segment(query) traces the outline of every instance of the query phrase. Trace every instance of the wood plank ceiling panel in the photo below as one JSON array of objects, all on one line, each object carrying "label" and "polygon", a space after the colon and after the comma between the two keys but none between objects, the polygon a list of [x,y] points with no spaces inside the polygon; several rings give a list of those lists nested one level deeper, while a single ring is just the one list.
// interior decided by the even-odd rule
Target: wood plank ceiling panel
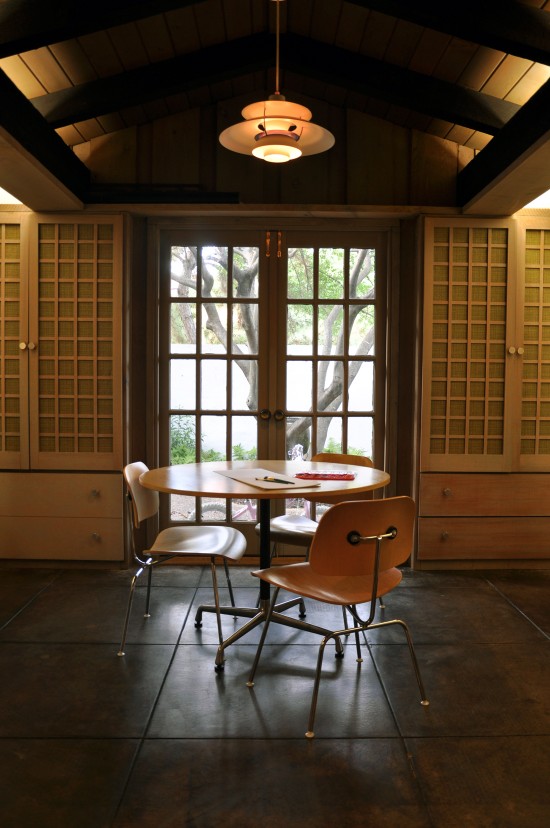
[{"label": "wood plank ceiling panel", "polygon": [[344,3],[342,11],[334,39],[334,44],[339,47],[355,52],[360,51],[364,35],[368,15],[360,7],[353,5]]},{"label": "wood plank ceiling panel", "polygon": [[397,23],[395,19],[376,11],[370,11],[367,18],[365,31],[361,50],[361,54],[379,60],[383,60],[388,50],[391,39]]},{"label": "wood plank ceiling panel", "polygon": [[158,15],[139,21],[134,24],[141,39],[147,56],[147,63],[153,63],[175,57],[175,50],[165,15]]},{"label": "wood plank ceiling panel", "polygon": [[95,71],[82,48],[78,40],[74,39],[52,44],[49,48],[56,60],[63,69],[69,81],[68,85],[77,85],[95,80],[97,76]]},{"label": "wood plank ceiling panel", "polygon": [[45,93],[53,92],[71,85],[67,74],[62,66],[55,58],[51,50],[46,47],[45,47],[25,53],[24,59],[28,68],[39,81]]},{"label": "wood plank ceiling panel", "polygon": [[138,27],[135,23],[130,23],[115,27],[108,30],[109,37],[115,50],[116,50],[119,60],[125,71],[129,71],[137,68],[150,62],[143,38]]},{"label": "wood plank ceiling panel", "polygon": [[192,7],[186,7],[165,13],[166,23],[171,35],[176,55],[185,54],[200,50],[200,41],[197,26],[196,16]]},{"label": "wood plank ceiling panel", "polygon": [[36,76],[29,68],[24,60],[22,55],[15,55],[0,60],[0,68],[21,92],[26,98],[33,98],[44,94],[45,90],[43,85]]}]

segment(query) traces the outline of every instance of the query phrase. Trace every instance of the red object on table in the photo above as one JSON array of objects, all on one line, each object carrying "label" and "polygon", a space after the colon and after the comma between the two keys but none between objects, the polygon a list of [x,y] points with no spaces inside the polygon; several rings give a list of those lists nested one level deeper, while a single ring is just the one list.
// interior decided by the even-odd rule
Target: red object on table
[{"label": "red object on table", "polygon": [[296,478],[311,480],[352,480],[356,477],[355,473],[325,472],[303,472],[295,475]]}]

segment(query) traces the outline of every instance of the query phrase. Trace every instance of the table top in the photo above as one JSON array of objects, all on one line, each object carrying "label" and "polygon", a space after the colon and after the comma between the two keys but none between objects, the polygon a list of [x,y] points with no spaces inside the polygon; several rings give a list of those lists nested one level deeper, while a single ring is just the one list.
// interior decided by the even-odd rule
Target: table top
[{"label": "table top", "polygon": [[[256,499],[284,499],[298,496],[312,500],[322,500],[324,494],[340,494],[348,492],[356,496],[359,492],[366,492],[386,486],[391,479],[388,473],[374,468],[336,463],[301,461],[255,460],[257,461],[225,461],[175,465],[150,470],[141,475],[140,482],[144,487],[166,493],[229,498],[234,497]],[[259,488],[228,477],[216,472],[226,470],[252,469],[251,468],[266,469],[273,473],[292,477],[301,472],[353,472],[356,477],[352,480],[323,480],[315,481],[319,486],[311,487],[304,484],[290,487]]]}]

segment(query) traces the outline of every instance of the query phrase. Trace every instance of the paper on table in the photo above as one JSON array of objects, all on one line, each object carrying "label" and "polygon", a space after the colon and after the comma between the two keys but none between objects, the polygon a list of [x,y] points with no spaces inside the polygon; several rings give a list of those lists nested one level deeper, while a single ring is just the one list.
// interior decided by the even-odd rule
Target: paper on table
[{"label": "paper on table", "polygon": [[[239,481],[260,489],[298,489],[316,487],[320,486],[320,482],[297,480],[289,476],[268,469],[260,468],[246,468],[248,469],[225,470],[218,470],[217,473]],[[278,481],[285,481],[281,483],[273,481],[273,477]],[[270,478],[270,480],[262,480],[263,477]]]}]

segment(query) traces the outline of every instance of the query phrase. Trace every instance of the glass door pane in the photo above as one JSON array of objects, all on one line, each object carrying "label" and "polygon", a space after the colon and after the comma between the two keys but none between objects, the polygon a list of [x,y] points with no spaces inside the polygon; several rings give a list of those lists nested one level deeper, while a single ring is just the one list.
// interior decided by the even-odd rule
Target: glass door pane
[{"label": "glass door pane", "polygon": [[288,456],[303,453],[305,459],[321,452],[351,453],[375,458],[375,416],[383,424],[385,369],[384,353],[377,361],[377,347],[385,335],[385,303],[378,300],[378,255],[375,239],[371,247],[365,243],[365,236],[344,238],[342,244],[313,246],[310,234],[308,245],[294,244],[295,238],[289,233],[287,252],[286,326],[280,363],[286,366],[283,408],[286,415],[285,451]]},{"label": "glass door pane", "polygon": [[[255,459],[258,454],[258,402],[260,303],[260,243],[238,245],[214,234],[200,243],[196,233],[193,237],[172,234],[165,251],[164,297],[161,301],[161,317],[167,321],[169,333],[160,361],[167,383],[161,383],[161,410],[161,428],[160,451],[165,463],[172,464],[231,459]],[[173,520],[256,520],[256,503],[229,502],[222,499],[172,496],[169,516]]]}]

